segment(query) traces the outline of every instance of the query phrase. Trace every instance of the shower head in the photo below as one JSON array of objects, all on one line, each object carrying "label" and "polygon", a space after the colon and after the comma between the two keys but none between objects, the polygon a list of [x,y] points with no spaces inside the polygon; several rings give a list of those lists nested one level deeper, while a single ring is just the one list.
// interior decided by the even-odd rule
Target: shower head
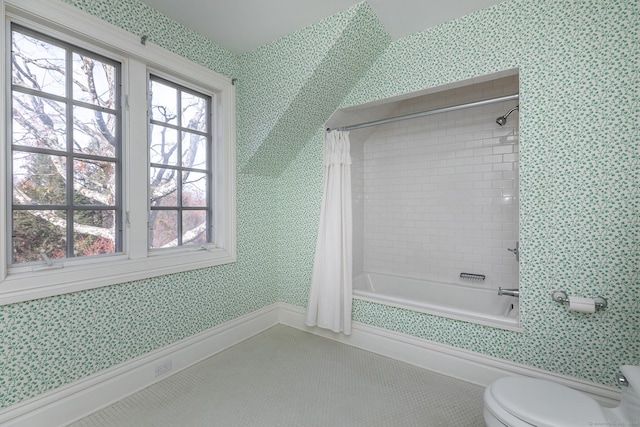
[{"label": "shower head", "polygon": [[519,110],[519,105],[517,105],[517,106],[508,111],[504,116],[499,117],[496,119],[496,123],[500,126],[504,126],[506,124],[507,120],[507,118],[513,111],[518,110]]}]

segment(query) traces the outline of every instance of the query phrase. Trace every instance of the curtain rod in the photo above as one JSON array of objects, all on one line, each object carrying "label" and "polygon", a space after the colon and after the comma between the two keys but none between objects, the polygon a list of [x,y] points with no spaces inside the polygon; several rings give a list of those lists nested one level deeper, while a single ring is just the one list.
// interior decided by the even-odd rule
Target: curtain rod
[{"label": "curtain rod", "polygon": [[335,128],[327,128],[327,132],[334,130],[340,130],[347,131],[378,125],[404,120],[427,116],[447,112],[455,111],[461,109],[485,105],[493,103],[512,100],[519,99],[519,94],[515,94],[506,96],[479,101],[442,108],[427,111],[419,112],[398,116],[367,122]]}]

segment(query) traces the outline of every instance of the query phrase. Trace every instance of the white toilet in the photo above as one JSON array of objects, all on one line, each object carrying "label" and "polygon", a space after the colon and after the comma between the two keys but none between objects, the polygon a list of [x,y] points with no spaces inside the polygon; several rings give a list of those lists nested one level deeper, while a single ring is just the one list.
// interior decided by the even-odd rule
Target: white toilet
[{"label": "white toilet", "polygon": [[553,382],[525,377],[506,377],[498,379],[487,387],[484,393],[484,418],[488,427],[557,427],[610,425],[621,426],[640,426],[640,366],[625,365],[620,368],[628,384],[622,387],[622,397],[620,405],[614,408],[603,408],[597,401],[578,391]]}]

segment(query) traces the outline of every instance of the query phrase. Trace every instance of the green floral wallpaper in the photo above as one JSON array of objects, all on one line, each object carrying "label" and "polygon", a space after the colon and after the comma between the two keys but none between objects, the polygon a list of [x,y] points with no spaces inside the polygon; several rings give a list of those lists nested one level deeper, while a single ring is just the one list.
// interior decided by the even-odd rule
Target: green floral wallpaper
[{"label": "green floral wallpaper", "polygon": [[[584,1],[512,0],[396,41],[390,45],[340,105],[347,107],[516,67],[520,73],[520,162],[521,322],[526,333],[520,334],[355,300],[354,320],[512,361],[613,386],[620,364],[640,364],[640,189],[640,157],[639,2],[628,0]],[[321,137],[320,133],[281,178],[279,188],[284,199],[293,198],[297,202],[285,203],[284,219],[314,225],[315,206],[297,205],[301,193],[317,200],[320,196],[313,177],[320,174]],[[579,296],[603,295],[610,301],[608,310],[591,315],[568,312],[564,306],[551,302],[550,293],[557,288]],[[281,300],[302,306],[306,305],[306,289],[310,274],[304,278],[292,263],[291,274],[300,276],[298,281],[282,281]],[[286,238],[291,254],[313,244],[314,240],[306,235],[303,244],[296,229]]]},{"label": "green floral wallpaper", "polygon": [[[173,275],[0,307],[0,408],[7,407],[72,382],[266,306],[278,301],[278,284],[273,261],[273,240],[279,225],[276,216],[275,180],[271,178],[242,174],[237,177],[237,229],[238,261],[234,264]],[[139,35],[147,33],[149,40],[230,77],[236,73],[237,57],[136,1],[97,1],[71,2],[76,6]],[[239,113],[239,128],[245,118]],[[237,146],[242,147],[243,141],[239,138]]]},{"label": "green floral wallpaper", "polygon": [[[521,222],[521,308],[524,335],[364,302],[354,304],[354,320],[493,356],[613,386],[619,363],[640,364],[640,189],[639,10],[636,0],[511,0],[392,43],[366,2],[263,47],[238,57],[134,0],[65,0],[75,6],[230,77],[238,77],[238,260],[235,264],[0,307],[0,407],[5,408],[280,300],[305,307],[310,280],[322,188],[322,124],[333,110],[515,67],[520,68]],[[592,315],[572,313],[550,301],[549,293],[558,287],[577,295],[601,294],[609,299],[609,309]],[[313,126],[293,127],[295,120],[308,120]]]},{"label": "green floral wallpaper", "polygon": [[152,8],[136,0],[61,0],[67,3],[140,37],[147,36],[147,40],[172,52],[180,55],[228,77],[233,77],[236,72],[236,56],[219,45],[174,21]]},{"label": "green floral wallpaper", "polygon": [[239,84],[240,110],[248,112],[245,127],[238,131],[250,141],[242,148],[249,151],[240,153],[241,172],[278,177],[295,157],[301,148],[335,110],[348,91],[364,74],[383,50],[390,42],[390,38],[367,3],[360,3],[349,9],[239,57]]},{"label": "green floral wallpaper", "polygon": [[278,227],[272,214],[276,210],[271,194],[275,184],[270,178],[241,175],[238,180],[238,263],[173,275],[0,307],[0,327],[2,331],[0,349],[0,402],[3,408],[141,355],[278,301],[277,276],[273,273],[272,238]]}]

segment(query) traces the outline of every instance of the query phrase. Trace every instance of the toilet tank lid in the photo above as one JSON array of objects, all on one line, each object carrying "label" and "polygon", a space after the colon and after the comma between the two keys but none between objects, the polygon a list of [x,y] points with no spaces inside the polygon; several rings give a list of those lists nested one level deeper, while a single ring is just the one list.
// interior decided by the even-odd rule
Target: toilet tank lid
[{"label": "toilet tank lid", "polygon": [[597,423],[606,423],[606,419],[600,405],[593,399],[580,392],[553,382],[543,380],[521,377],[504,377],[494,382],[489,389],[491,395],[502,408],[514,416],[533,425],[543,427],[599,425]]}]

